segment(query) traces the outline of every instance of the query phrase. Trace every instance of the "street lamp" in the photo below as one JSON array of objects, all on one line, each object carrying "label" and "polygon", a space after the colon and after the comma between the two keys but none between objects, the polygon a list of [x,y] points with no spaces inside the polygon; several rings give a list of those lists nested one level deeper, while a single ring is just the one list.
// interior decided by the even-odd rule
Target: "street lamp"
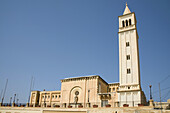
[{"label": "street lamp", "polygon": [[17,98],[17,106],[18,104],[19,98],[18,100]]},{"label": "street lamp", "polygon": [[152,99],[152,94],[151,89],[152,85],[149,85],[150,91],[150,99]]},{"label": "street lamp", "polygon": [[10,107],[11,105],[12,97],[10,97]]},{"label": "street lamp", "polygon": [[16,94],[14,94],[14,98],[13,103],[15,103],[15,100]]}]

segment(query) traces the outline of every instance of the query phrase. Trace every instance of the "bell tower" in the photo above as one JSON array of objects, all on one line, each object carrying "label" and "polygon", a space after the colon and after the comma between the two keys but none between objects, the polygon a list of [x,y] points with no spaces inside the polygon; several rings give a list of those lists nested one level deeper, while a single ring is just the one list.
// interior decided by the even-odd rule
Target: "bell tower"
[{"label": "bell tower", "polygon": [[139,56],[138,39],[139,39],[136,26],[137,22],[136,20],[135,13],[130,11],[126,2],[126,7],[124,11],[123,15],[119,16],[119,33],[118,31],[119,37],[119,79],[120,83],[119,90],[119,105],[122,106],[124,105],[122,104],[127,104],[130,106],[135,106],[142,103],[142,93],[140,82],[140,73]]}]

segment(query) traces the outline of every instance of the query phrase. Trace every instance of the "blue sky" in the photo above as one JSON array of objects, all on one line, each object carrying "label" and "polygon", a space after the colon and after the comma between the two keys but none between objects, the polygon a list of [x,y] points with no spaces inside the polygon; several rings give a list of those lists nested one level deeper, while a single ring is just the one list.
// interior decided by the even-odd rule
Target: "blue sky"
[{"label": "blue sky", "polygon": [[27,102],[29,92],[31,77],[33,76],[35,80],[33,90],[60,90],[60,80],[65,78],[72,77],[90,75],[99,75],[109,83],[115,82],[119,82],[118,45],[118,16],[122,15],[127,1],[129,7],[132,12],[135,12],[137,20],[137,28],[139,36],[139,46],[141,77],[142,88],[149,99],[149,84],[153,85],[153,99],[159,101],[158,84],[161,80],[161,85],[162,93],[163,101],[170,97],[170,82],[169,84],[170,78],[168,75],[170,75],[170,49],[169,45],[170,39],[169,35],[170,15],[169,7],[170,1],[166,0],[162,1],[158,0],[144,0],[140,1],[136,0],[49,0],[1,0],[0,3],[0,94],[2,90],[4,90],[6,79],[8,79],[8,85],[4,101],[9,102],[9,98],[16,93],[18,96],[20,102]]}]

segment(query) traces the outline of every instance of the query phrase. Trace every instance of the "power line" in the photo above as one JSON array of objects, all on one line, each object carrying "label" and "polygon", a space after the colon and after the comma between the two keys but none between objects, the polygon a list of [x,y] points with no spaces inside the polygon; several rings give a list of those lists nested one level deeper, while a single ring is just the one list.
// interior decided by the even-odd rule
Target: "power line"
[{"label": "power line", "polygon": [[162,100],[166,99],[166,96],[167,98],[170,93],[170,89],[167,94],[166,92],[166,94],[163,98],[162,96]]},{"label": "power line", "polygon": [[[161,90],[162,91],[169,89],[170,87],[168,87]],[[159,92],[159,90],[158,90],[157,90],[152,93],[154,94]]]},{"label": "power line", "polygon": [[170,77],[170,75],[168,75],[168,76],[164,78],[164,79],[159,82],[160,83],[166,80]]}]

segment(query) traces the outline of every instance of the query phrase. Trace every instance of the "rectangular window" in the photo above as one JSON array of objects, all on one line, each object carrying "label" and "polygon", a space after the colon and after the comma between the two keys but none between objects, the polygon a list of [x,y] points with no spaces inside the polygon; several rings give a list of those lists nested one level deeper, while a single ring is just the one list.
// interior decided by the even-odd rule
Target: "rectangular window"
[{"label": "rectangular window", "polygon": [[130,55],[128,55],[126,56],[127,60],[130,60]]},{"label": "rectangular window", "polygon": [[126,42],[126,47],[130,46],[129,42]]},{"label": "rectangular window", "polygon": [[108,92],[111,92],[111,88],[110,87]]},{"label": "rectangular window", "polygon": [[127,74],[130,74],[131,72],[131,70],[129,69],[127,69]]},{"label": "rectangular window", "polygon": [[99,83],[99,86],[98,93],[101,93],[101,83]]}]

